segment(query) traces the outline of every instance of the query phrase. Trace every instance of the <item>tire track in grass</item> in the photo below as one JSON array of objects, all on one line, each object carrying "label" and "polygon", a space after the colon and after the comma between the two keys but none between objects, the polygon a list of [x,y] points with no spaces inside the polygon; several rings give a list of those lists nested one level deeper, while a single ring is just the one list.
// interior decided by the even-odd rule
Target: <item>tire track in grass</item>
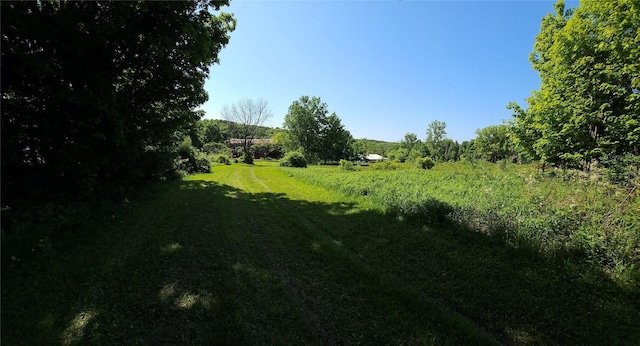
[{"label": "tire track in grass", "polygon": [[[240,168],[236,167],[221,179],[238,190],[231,192],[231,210],[234,232],[243,246],[232,269],[236,272],[240,293],[238,299],[244,303],[241,317],[244,321],[244,332],[254,340],[268,340],[267,343],[278,344],[288,343],[305,344],[312,343],[320,334],[307,324],[309,319],[313,320],[313,316],[301,316],[302,309],[297,309],[289,302],[282,300],[288,296],[278,292],[290,289],[288,279],[287,269],[275,254],[274,247],[264,234],[264,226],[259,215],[263,212],[252,203],[247,204],[247,197],[263,191],[264,186],[257,184],[258,180],[251,178],[254,167],[249,166]],[[286,318],[281,317],[286,314]],[[291,329],[292,324],[295,328]]]},{"label": "tire track in grass", "polygon": [[[395,277],[380,273],[366,263],[357,255],[334,239],[322,223],[317,221],[303,209],[290,206],[290,201],[298,201],[308,203],[307,201],[328,203],[323,198],[324,189],[309,185],[300,193],[299,183],[268,167],[245,167],[235,172],[233,185],[250,193],[262,193],[285,192],[288,198],[274,198],[269,205],[269,212],[277,215],[277,223],[270,225],[272,229],[279,229],[285,233],[296,228],[304,237],[293,246],[300,247],[300,241],[307,242],[325,257],[332,257],[343,264],[320,268],[322,272],[333,278],[337,278],[342,286],[331,288],[343,294],[359,296],[366,301],[369,297],[375,302],[374,311],[385,310],[396,311],[393,320],[401,326],[393,326],[394,333],[405,335],[395,341],[410,339],[414,342],[437,342],[448,335],[442,331],[465,332],[469,336],[473,335],[476,342],[496,342],[485,333],[480,331],[477,325],[421,293],[410,289]],[[267,239],[265,234],[257,232],[256,238],[271,267],[275,269],[294,301],[303,313],[305,321],[310,319],[315,335],[322,335],[323,343],[328,343],[326,332],[323,328],[322,318],[315,313],[313,307],[314,300],[308,298],[306,292],[313,283],[299,280],[300,271],[307,269],[294,258],[286,257],[287,249],[281,243]],[[421,335],[414,335],[418,329],[426,326],[438,328],[440,336],[429,331]],[[274,176],[266,173],[280,174],[283,179],[270,179]],[[255,228],[255,222],[248,221],[247,226]],[[334,302],[336,298],[328,297],[330,303]],[[300,248],[295,251],[305,252],[305,248]],[[424,316],[432,313],[437,317]],[[335,198],[329,198],[334,202],[339,203]],[[465,340],[464,336],[458,340]],[[417,318],[421,321],[412,321]]]}]

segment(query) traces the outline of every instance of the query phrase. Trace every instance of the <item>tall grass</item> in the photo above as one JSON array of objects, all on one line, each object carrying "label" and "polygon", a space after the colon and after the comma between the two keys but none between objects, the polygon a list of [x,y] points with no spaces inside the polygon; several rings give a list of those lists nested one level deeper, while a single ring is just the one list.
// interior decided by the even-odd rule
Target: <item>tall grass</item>
[{"label": "tall grass", "polygon": [[367,196],[386,212],[417,219],[423,222],[449,222],[476,231],[499,237],[516,247],[529,247],[551,256],[571,256],[594,262],[619,281],[631,285],[640,284],[640,202],[635,193],[610,184],[596,176],[574,171],[549,171],[543,173],[530,166],[514,165],[445,163],[436,165],[432,170],[386,170],[364,169],[356,172],[333,169],[286,170],[288,175],[322,186],[349,194]]}]

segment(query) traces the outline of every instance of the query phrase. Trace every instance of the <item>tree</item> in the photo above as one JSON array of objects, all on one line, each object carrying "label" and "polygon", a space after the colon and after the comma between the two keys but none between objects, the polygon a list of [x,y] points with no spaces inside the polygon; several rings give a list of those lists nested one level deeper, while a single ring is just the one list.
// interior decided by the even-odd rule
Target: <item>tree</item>
[{"label": "tree", "polygon": [[425,143],[427,146],[428,150],[436,161],[444,161],[446,160],[448,144],[444,146],[442,145],[443,141],[446,137],[446,133],[445,129],[447,123],[435,120],[428,124],[426,132],[427,137]]},{"label": "tree", "polygon": [[385,156],[387,152],[388,152],[394,149],[398,146],[398,143],[391,142],[387,142],[376,140],[362,139],[355,140],[358,144],[356,152],[360,152],[363,154],[373,153]]},{"label": "tree", "polygon": [[403,139],[400,143],[402,148],[403,148],[410,152],[412,150],[417,146],[417,145],[422,144],[415,133],[406,133]]},{"label": "tree", "polygon": [[318,152],[319,160],[326,162],[335,162],[341,159],[351,159],[354,155],[351,149],[354,141],[349,131],[347,131],[341,122],[340,118],[334,113],[325,118],[320,120],[320,143],[323,149]]},{"label": "tree", "polygon": [[436,147],[441,141],[446,138],[446,132],[445,130],[446,126],[446,122],[442,122],[437,120],[430,122],[426,131],[426,136],[427,134],[426,141],[427,143],[431,143]]},{"label": "tree", "polygon": [[242,99],[228,106],[227,104],[222,105],[221,114],[225,120],[235,123],[238,127],[242,139],[243,147],[245,153],[250,153],[250,148],[255,137],[258,131],[259,127],[264,126],[273,115],[267,101],[263,99]]},{"label": "tree", "polygon": [[351,134],[344,128],[339,118],[335,113],[329,114],[326,103],[323,103],[319,97],[313,97],[303,96],[298,100],[293,102],[285,116],[284,128],[288,131],[288,140],[285,142],[289,150],[295,150],[301,147],[304,154],[309,161],[314,162],[325,161],[338,161],[342,158],[350,158],[352,155],[350,148],[353,141]]},{"label": "tree", "polygon": [[563,0],[555,4],[555,15],[550,14],[544,18],[530,58],[534,67],[540,74],[542,86],[529,97],[526,110],[513,103],[507,106],[513,110],[513,132],[520,147],[530,147],[530,154],[544,163],[552,163],[589,169],[590,164],[595,160],[621,156],[625,153],[640,154],[640,34],[640,4],[635,0],[606,1],[584,0],[574,11],[565,9]]},{"label": "tree", "polygon": [[460,143],[459,150],[459,157],[461,158],[463,157],[467,159],[471,159],[472,160],[476,158],[475,140],[473,139],[469,141],[464,141]]},{"label": "tree", "polygon": [[218,52],[229,42],[229,33],[235,29],[234,16],[220,12],[215,15],[209,11],[217,11],[228,2],[203,0],[172,2],[73,2],[61,1],[1,2],[2,55],[1,62],[2,127],[2,196],[4,204],[29,203],[29,195],[41,203],[62,198],[90,198],[100,192],[107,193],[145,181],[165,177],[170,170],[177,147],[201,114],[194,110],[208,99],[203,86],[211,65],[218,62]]},{"label": "tree", "polygon": [[476,153],[482,158],[495,163],[499,160],[509,159],[514,151],[508,132],[509,132],[507,125],[495,125],[493,126],[489,126],[485,128],[476,130],[477,136],[474,141]]},{"label": "tree", "polygon": [[455,161],[459,160],[459,152],[460,146],[458,142],[448,138],[445,138],[439,143],[438,148],[439,156],[441,161]]}]

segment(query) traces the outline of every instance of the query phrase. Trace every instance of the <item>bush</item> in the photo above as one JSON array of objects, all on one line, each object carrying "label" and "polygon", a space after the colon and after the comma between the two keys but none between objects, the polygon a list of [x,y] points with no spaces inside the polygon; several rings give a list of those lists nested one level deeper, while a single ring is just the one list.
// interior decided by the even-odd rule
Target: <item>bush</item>
[{"label": "bush", "polygon": [[435,162],[429,157],[425,157],[423,158],[418,158],[415,160],[415,164],[417,168],[424,169],[430,169],[434,167],[435,166]]},{"label": "bush", "polygon": [[209,160],[205,157],[199,157],[201,158],[196,158],[194,162],[193,163],[192,168],[190,173],[210,173],[211,171],[211,164]]},{"label": "bush", "polygon": [[176,171],[179,177],[185,174],[203,173],[207,173],[211,172],[211,164],[208,158],[191,145],[190,139],[184,141],[176,150],[177,157],[174,161],[174,171]]},{"label": "bush", "polygon": [[253,153],[249,152],[247,153],[245,153],[242,157],[242,162],[246,164],[253,164],[254,162],[254,157]]},{"label": "bush", "polygon": [[295,152],[291,152],[287,153],[280,163],[280,166],[287,167],[298,167],[302,168],[307,167],[307,161],[304,155],[303,156],[300,152],[294,151]]},{"label": "bush", "polygon": [[219,155],[216,160],[216,162],[228,165],[230,165],[230,161],[228,156],[224,155]]},{"label": "bush", "polygon": [[345,160],[340,160],[340,165],[343,170],[354,170],[353,164],[351,161]]},{"label": "bush", "polygon": [[376,163],[375,163],[371,165],[371,169],[378,170],[395,170],[399,167],[398,166],[389,161],[382,161],[384,162]]},{"label": "bush", "polygon": [[388,152],[387,155],[388,159],[392,161],[403,163],[405,162],[409,154],[408,150],[403,148],[399,148]]}]

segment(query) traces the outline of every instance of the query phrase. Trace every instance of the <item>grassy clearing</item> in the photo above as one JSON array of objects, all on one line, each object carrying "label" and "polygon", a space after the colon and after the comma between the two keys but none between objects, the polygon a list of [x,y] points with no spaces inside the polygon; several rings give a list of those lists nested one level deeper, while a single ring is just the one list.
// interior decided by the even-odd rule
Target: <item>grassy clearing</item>
[{"label": "grassy clearing", "polygon": [[71,250],[61,251],[36,263],[2,263],[2,344],[388,344],[605,344],[639,344],[640,307],[634,296],[596,268],[581,267],[522,248],[514,248],[496,237],[394,217],[370,197],[347,195],[288,177],[291,171],[277,169],[274,163],[257,162],[255,167],[241,164],[215,166],[212,174],[198,175],[164,185],[155,198],[134,204],[77,231],[86,233]]}]

